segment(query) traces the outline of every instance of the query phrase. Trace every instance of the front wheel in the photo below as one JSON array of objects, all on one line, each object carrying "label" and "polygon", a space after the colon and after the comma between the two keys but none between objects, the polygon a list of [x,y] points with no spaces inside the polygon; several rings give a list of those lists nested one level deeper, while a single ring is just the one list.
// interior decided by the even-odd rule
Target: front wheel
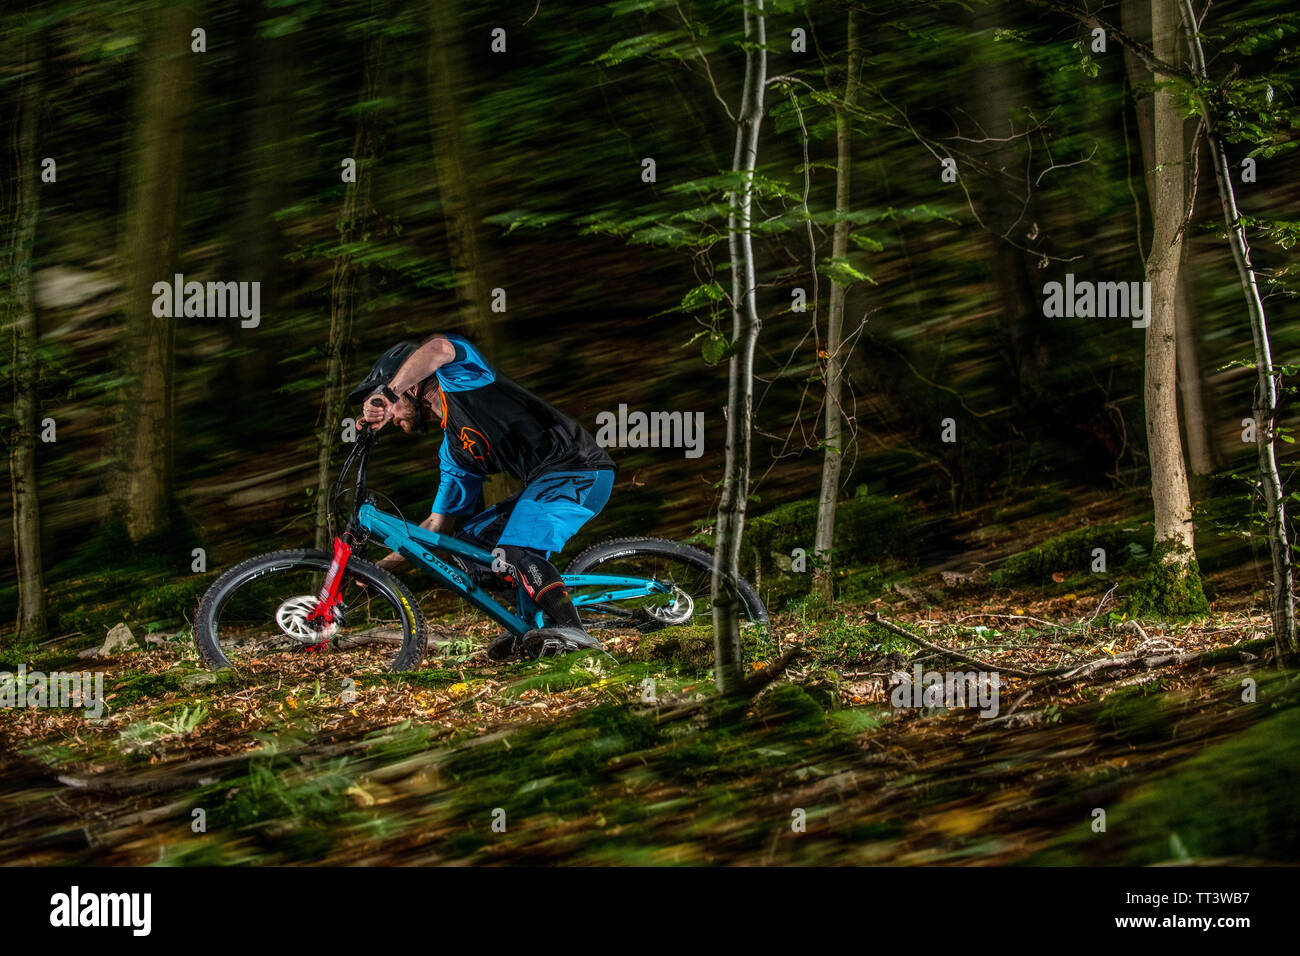
[{"label": "front wheel", "polygon": [[[713,559],[710,554],[691,546],[656,538],[631,537],[607,541],[590,547],[575,557],[564,570],[566,574],[593,573],[625,575],[653,579],[669,586],[668,592],[615,603],[583,605],[579,611],[599,615],[594,619],[584,617],[583,623],[590,628],[632,626],[646,632],[668,626],[701,624],[712,619],[711,583]],[[745,580],[737,580],[743,622],[761,626],[768,625],[768,613],[756,591]]]},{"label": "front wheel", "polygon": [[390,668],[395,671],[415,669],[423,660],[426,645],[423,615],[415,599],[402,583],[373,564],[352,555],[348,561],[340,589],[342,615],[325,627],[309,619],[332,556],[319,550],[291,550],[268,553],[245,561],[222,574],[203,596],[195,620],[194,633],[201,660],[211,668],[227,667],[277,654],[334,646],[343,648],[375,642],[401,644]]}]

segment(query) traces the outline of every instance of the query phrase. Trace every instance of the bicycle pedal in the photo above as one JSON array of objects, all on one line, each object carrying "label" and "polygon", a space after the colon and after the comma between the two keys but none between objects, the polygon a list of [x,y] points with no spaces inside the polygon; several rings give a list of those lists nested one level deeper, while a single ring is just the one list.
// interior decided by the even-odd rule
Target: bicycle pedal
[{"label": "bicycle pedal", "polygon": [[485,653],[490,660],[497,661],[505,661],[516,655],[518,640],[513,634],[507,633],[499,636],[490,642],[485,649]]}]

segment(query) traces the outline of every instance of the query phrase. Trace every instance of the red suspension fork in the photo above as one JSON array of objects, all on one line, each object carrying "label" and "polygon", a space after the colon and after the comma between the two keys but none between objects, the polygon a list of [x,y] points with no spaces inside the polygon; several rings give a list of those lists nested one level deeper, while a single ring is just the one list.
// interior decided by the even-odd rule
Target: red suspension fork
[{"label": "red suspension fork", "polygon": [[321,621],[328,624],[333,622],[333,611],[340,601],[339,593],[342,585],[343,573],[352,552],[351,546],[339,536],[334,539],[332,560],[321,590],[318,595],[318,601],[316,606],[307,617],[307,621]]}]

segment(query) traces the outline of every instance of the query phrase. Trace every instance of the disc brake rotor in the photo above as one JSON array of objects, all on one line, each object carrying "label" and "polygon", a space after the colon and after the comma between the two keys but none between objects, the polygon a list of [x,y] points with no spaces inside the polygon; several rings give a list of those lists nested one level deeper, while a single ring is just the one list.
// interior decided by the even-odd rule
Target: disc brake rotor
[{"label": "disc brake rotor", "polygon": [[652,617],[666,624],[673,625],[680,624],[690,620],[693,614],[694,602],[690,595],[677,586],[673,584],[671,595],[672,599],[670,603],[666,605],[648,607],[643,609]]},{"label": "disc brake rotor", "polygon": [[319,599],[317,595],[304,595],[288,599],[281,604],[276,612],[276,623],[284,634],[295,640],[305,644],[315,644],[333,637],[341,627],[337,621],[326,623],[309,621],[308,616],[317,606]]}]

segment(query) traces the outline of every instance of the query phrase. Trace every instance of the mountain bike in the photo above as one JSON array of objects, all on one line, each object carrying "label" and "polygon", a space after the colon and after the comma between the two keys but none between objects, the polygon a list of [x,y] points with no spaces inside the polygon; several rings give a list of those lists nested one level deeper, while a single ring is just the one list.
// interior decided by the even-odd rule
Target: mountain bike
[{"label": "mountain bike", "polygon": [[[400,647],[390,665],[397,672],[420,666],[426,651],[425,622],[420,605],[404,583],[365,558],[365,548],[372,543],[396,552],[442,586],[519,638],[549,623],[519,582],[509,583],[501,573],[500,555],[472,537],[433,532],[380,509],[368,488],[367,469],[379,432],[361,423],[354,445],[330,490],[329,527],[333,550],[300,549],[277,551],[248,559],[224,572],[201,598],[193,630],[201,659],[211,668],[221,668],[279,653],[353,648],[375,634],[400,635]],[[644,633],[711,620],[712,555],[691,546],[658,538],[630,537],[609,540],[586,549],[569,562],[561,577],[588,631],[628,627]],[[742,622],[765,627],[769,617],[758,595],[746,581],[736,581]],[[346,501],[349,475],[353,475],[350,502]]]}]

